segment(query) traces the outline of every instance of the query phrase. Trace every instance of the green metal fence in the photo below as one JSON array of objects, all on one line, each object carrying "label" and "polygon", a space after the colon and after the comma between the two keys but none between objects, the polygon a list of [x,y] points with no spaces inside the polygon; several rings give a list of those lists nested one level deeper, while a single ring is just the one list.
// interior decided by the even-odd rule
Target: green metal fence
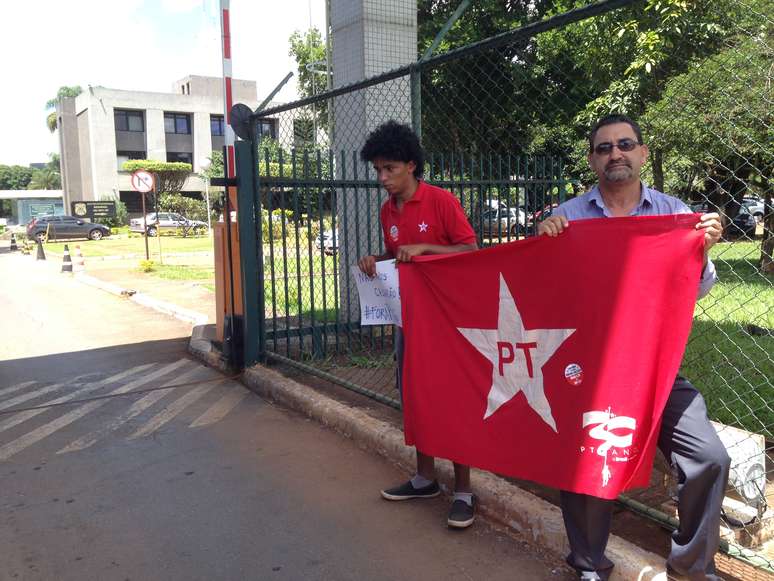
[{"label": "green metal fence", "polygon": [[[386,196],[358,154],[368,132],[389,118],[412,124],[421,134],[427,157],[425,180],[451,190],[460,200],[483,246],[534,235],[536,226],[561,200],[585,191],[595,180],[586,163],[586,135],[593,120],[608,112],[625,112],[639,119],[652,152],[644,181],[685,200],[698,211],[720,210],[726,224],[726,238],[711,251],[721,279],[709,296],[698,303],[692,332],[681,372],[699,387],[733,459],[724,533],[729,553],[756,552],[748,559],[771,571],[773,562],[764,553],[774,520],[769,504],[774,500],[774,295],[772,181],[774,132],[772,122],[774,42],[774,0],[684,2],[619,0],[574,8],[574,2],[532,3],[519,9],[502,3],[509,30],[468,45],[480,14],[464,15],[442,43],[444,53],[364,81],[253,115],[251,141],[237,144],[243,260],[247,282],[257,281],[247,298],[248,360],[281,362],[340,384],[394,407],[399,405],[394,386],[392,328],[359,326],[360,313],[352,272],[359,257],[382,251],[379,208]],[[663,516],[673,510],[671,483],[664,482],[623,500],[635,509]],[[420,3],[420,17],[445,20],[442,3]],[[421,39],[419,50],[430,44],[430,37]]]}]

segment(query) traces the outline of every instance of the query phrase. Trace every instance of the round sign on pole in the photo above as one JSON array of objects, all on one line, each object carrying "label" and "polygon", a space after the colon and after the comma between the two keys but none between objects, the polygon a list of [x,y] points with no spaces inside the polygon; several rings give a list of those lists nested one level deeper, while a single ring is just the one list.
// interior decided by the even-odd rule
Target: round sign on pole
[{"label": "round sign on pole", "polygon": [[154,178],[152,174],[144,170],[138,170],[133,173],[131,177],[131,185],[135,191],[143,193],[149,192],[153,189],[154,183]]}]

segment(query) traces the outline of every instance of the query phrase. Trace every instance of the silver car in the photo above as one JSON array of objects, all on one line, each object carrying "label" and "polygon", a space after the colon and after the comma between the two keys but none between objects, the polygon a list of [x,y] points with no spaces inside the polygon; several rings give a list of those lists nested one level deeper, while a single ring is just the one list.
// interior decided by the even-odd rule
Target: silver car
[{"label": "silver car", "polygon": [[[150,213],[146,215],[147,225],[147,234],[150,236],[156,236],[160,230],[162,232],[182,232],[184,236],[190,233],[203,233],[207,228],[207,224],[203,222],[189,219],[179,214],[171,212],[158,212],[158,218],[156,213]],[[144,226],[142,217],[131,219],[129,223],[129,228],[131,232],[143,233]]]},{"label": "silver car", "polygon": [[[482,216],[482,235],[488,237],[496,236],[501,237],[516,236],[520,229],[522,232],[526,224],[526,215],[524,211],[518,208],[499,207],[490,209],[485,211]],[[479,226],[475,222],[473,226]]]}]

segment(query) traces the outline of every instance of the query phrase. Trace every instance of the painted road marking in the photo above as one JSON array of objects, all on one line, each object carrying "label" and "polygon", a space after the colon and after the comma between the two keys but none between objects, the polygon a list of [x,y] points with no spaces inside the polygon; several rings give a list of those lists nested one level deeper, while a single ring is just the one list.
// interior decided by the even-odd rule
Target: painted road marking
[{"label": "painted road marking", "polygon": [[1,389],[0,390],[0,396],[16,392],[27,387],[36,383],[35,381],[28,381],[16,385]]},{"label": "painted road marking", "polygon": [[210,384],[197,387],[186,393],[170,404],[163,410],[157,414],[131,435],[128,439],[134,439],[148,435],[152,433],[167,423],[208,392],[217,384],[225,380],[221,379]]},{"label": "painted road marking", "polygon": [[67,382],[57,383],[35,390],[26,393],[10,399],[0,404],[0,410],[16,407],[16,406],[27,401],[58,390],[63,387],[73,387],[83,385],[79,380],[86,375],[80,375]]},{"label": "painted road marking", "polygon": [[[88,448],[107,435],[138,415],[174,390],[170,389],[150,392],[137,401],[123,414],[102,427],[92,432],[77,439],[57,452],[57,454],[67,453]],[[164,384],[164,386],[173,385],[189,381],[192,377],[206,368],[196,365],[196,366]]]},{"label": "painted road marking", "polygon": [[[44,405],[56,405],[70,401],[82,395],[90,393],[99,389],[111,383],[121,380],[130,374],[142,372],[155,364],[144,364],[124,371],[100,381],[88,384],[84,387],[69,394],[45,403]],[[43,408],[18,413],[13,415],[6,420],[0,423],[0,433],[38,415],[49,410]]]},{"label": "painted road marking", "polygon": [[221,420],[243,400],[248,392],[245,388],[238,384],[233,383],[226,394],[225,394],[198,418],[191,423],[189,427],[198,427],[213,424]]},{"label": "painted road marking", "polygon": [[[87,403],[24,435],[11,442],[0,447],[0,461],[3,461],[79,419],[92,411],[97,409],[108,403],[109,399],[102,399]],[[120,395],[152,381],[175,370],[189,361],[186,359],[181,359],[122,386],[112,391],[107,395]]]}]

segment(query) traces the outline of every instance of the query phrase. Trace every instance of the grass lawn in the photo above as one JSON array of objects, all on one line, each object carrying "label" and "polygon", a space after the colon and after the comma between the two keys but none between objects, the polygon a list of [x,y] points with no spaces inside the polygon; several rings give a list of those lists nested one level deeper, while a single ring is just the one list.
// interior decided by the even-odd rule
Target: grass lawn
[{"label": "grass lawn", "polygon": [[[44,244],[45,251],[59,254],[63,253],[64,245],[68,244],[72,255],[75,245],[79,245],[84,256],[119,256],[136,255],[140,257],[145,257],[145,244],[143,237],[108,237],[98,241],[86,240],[57,241]],[[161,236],[161,248],[162,256],[167,253],[177,253],[213,251],[213,240],[207,236],[193,237]],[[159,238],[148,238],[148,245],[151,258],[158,258],[159,248]]]},{"label": "grass lawn", "polygon": [[774,278],[761,275],[755,266],[760,255],[760,242],[736,242],[718,244],[710,251],[720,279],[708,296],[697,302],[692,333],[686,351],[681,372],[701,390],[707,402],[711,419],[746,428],[750,431],[774,438],[774,333]]},{"label": "grass lawn", "polygon": [[214,292],[214,267],[179,265],[157,265],[148,274],[164,279],[169,280],[194,281],[192,282],[205,281],[211,281]]}]

